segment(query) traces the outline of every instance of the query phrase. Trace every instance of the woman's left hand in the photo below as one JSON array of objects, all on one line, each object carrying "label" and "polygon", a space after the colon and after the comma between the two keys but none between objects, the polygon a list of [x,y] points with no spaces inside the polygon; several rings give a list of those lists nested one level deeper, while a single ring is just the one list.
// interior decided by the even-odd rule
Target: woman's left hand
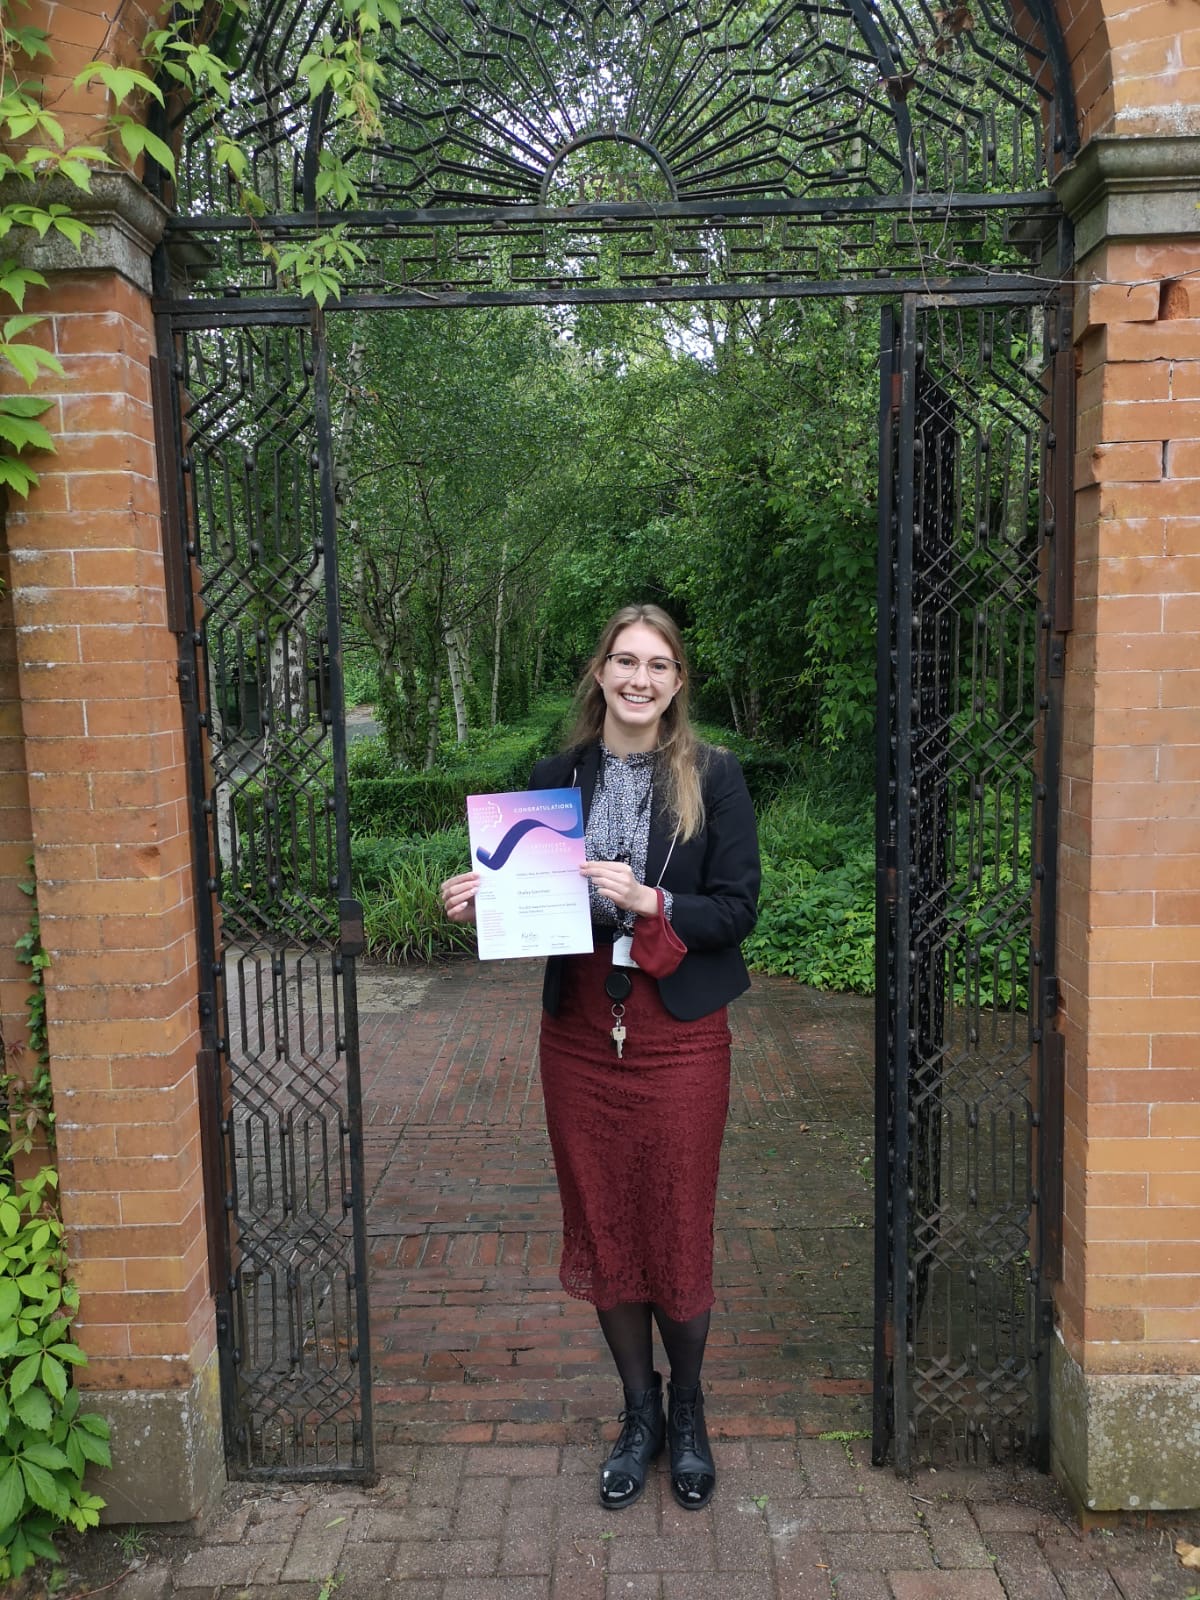
[{"label": "woman's left hand", "polygon": [[638,915],[649,916],[656,915],[658,908],[658,895],[656,890],[639,882],[627,863],[611,861],[586,861],[579,870],[596,885],[597,891],[620,909],[630,910]]}]

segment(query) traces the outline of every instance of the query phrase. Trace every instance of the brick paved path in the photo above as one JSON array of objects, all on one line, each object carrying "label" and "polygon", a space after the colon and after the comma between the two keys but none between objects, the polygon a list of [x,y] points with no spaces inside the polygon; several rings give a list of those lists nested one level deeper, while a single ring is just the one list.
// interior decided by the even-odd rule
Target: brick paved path
[{"label": "brick paved path", "polygon": [[[598,1440],[597,1421],[619,1409],[619,1395],[591,1308],[564,1295],[556,1278],[560,1215],[535,1065],[539,974],[526,963],[460,964],[437,976],[407,1016],[367,1011],[362,1023],[378,1438],[382,1448],[394,1443],[586,1443]],[[784,980],[765,980],[733,1008],[735,1077],[717,1214],[717,1304],[706,1372],[712,1426],[721,1437],[783,1437],[865,1427],[869,1408],[871,1241],[871,1007],[861,999],[816,995]]]},{"label": "brick paved path", "polygon": [[761,980],[733,1010],[735,1077],[717,1213],[717,1305],[705,1377],[721,1481],[713,1505],[695,1514],[676,1509],[661,1465],[639,1505],[613,1515],[595,1503],[595,1475],[604,1439],[614,1436],[618,1392],[589,1307],[563,1296],[555,1271],[559,1214],[534,1062],[538,975],[529,965],[462,962],[418,980],[385,970],[364,973],[362,1028],[379,1484],[371,1489],[233,1487],[200,1538],[153,1539],[150,1560],[111,1591],[120,1600],[264,1600],[268,1596],[320,1600],[828,1600],[1179,1600],[1200,1590],[1178,1567],[1166,1529],[1077,1535],[1052,1482],[1032,1473],[938,1471],[904,1483],[869,1466],[864,1441],[820,1436],[861,1433],[868,1425],[871,1312],[871,1002],[810,993],[784,980]]}]

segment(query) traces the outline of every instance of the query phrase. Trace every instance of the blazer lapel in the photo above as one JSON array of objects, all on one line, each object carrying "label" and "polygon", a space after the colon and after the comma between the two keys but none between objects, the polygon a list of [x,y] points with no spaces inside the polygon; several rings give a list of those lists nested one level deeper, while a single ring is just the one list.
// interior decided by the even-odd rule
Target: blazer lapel
[{"label": "blazer lapel", "polygon": [[667,818],[655,795],[652,801],[645,876],[645,884],[656,886],[666,866],[674,835],[674,829],[667,826]]},{"label": "blazer lapel", "polygon": [[[598,744],[592,744],[586,748],[572,765],[574,770],[573,786],[577,786],[581,790],[582,806],[585,825],[589,817],[599,769],[600,749]],[[568,775],[568,783],[573,782]]]}]

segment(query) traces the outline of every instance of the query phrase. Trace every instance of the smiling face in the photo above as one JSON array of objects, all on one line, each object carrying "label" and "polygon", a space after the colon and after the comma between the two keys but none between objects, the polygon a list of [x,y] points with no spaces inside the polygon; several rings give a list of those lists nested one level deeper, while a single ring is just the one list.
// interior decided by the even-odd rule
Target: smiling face
[{"label": "smiling face", "polygon": [[[672,649],[662,635],[645,623],[634,623],[621,630],[613,640],[607,661],[595,677],[605,699],[604,743],[618,756],[656,747],[661,719],[682,686],[682,676],[675,665]],[[666,670],[651,671],[651,664],[668,663]],[[637,666],[622,665],[616,658],[625,657]]]}]

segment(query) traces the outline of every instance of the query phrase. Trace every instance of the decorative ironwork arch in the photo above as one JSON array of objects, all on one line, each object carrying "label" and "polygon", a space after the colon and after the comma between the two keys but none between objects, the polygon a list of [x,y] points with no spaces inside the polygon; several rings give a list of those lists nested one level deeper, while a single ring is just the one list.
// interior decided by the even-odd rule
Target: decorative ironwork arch
[{"label": "decorative ironwork arch", "polygon": [[[668,0],[414,0],[402,27],[385,28],[377,46],[382,114],[379,136],[365,149],[326,93],[310,103],[304,63],[337,20],[326,0],[263,0],[249,11],[232,101],[200,100],[181,112],[174,236],[236,241],[250,230],[233,179],[215,158],[218,135],[237,144],[268,214],[252,225],[272,237],[302,236],[336,219],[367,252],[348,288],[372,294],[406,289],[482,296],[499,281],[572,290],[769,281],[772,275],[807,281],[877,280],[907,271],[919,279],[1041,264],[1037,224],[1058,217],[1050,180],[1077,147],[1075,116],[1065,52],[1051,0],[966,0],[937,9],[926,0]],[[205,286],[269,295],[276,287],[260,253],[235,245],[205,255]],[[334,152],[351,165],[360,196],[355,212],[318,207],[317,184],[324,152]],[[626,260],[605,266],[602,230],[625,226]],[[587,156],[572,188],[561,180]],[[655,245],[639,225],[660,229]]]}]

